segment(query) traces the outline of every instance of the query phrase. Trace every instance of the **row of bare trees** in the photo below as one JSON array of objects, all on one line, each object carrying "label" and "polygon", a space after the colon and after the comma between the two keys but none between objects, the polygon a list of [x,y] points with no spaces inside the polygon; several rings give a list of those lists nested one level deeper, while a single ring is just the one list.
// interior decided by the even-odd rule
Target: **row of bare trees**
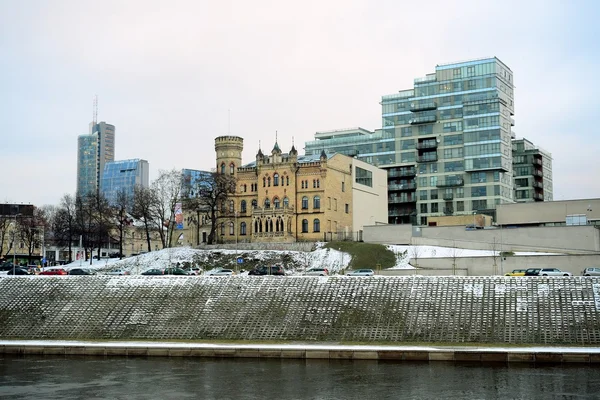
[{"label": "row of bare trees", "polygon": [[[83,196],[66,194],[61,199],[57,206],[34,207],[34,216],[18,218],[18,240],[27,245],[31,256],[42,231],[51,244],[66,249],[71,259],[73,246],[82,245],[86,256],[96,251],[99,258],[102,247],[110,243],[119,243],[119,254],[123,254],[124,235],[129,226],[135,222],[143,230],[147,251],[151,251],[151,236],[157,233],[163,248],[173,247],[176,207],[179,202],[184,208],[196,215],[197,238],[202,220],[210,224],[210,233],[207,240],[209,244],[216,242],[218,221],[226,217],[222,212],[223,206],[235,191],[236,181],[233,176],[215,173],[205,173],[194,181],[185,184],[180,170],[159,171],[159,177],[151,183],[150,187],[135,187],[132,197],[124,191],[119,191],[111,203],[99,192]],[[13,217],[0,218],[0,255],[9,234],[9,227]],[[12,250],[12,242],[7,253]]]}]

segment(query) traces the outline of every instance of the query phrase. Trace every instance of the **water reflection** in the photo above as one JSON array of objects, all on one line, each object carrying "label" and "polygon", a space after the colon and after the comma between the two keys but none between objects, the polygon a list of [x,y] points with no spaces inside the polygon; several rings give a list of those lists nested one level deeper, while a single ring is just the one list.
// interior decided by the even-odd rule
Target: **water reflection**
[{"label": "water reflection", "polygon": [[544,365],[533,366],[518,364],[468,364],[331,360],[163,358],[14,357],[0,355],[0,398],[5,399],[281,399],[427,399],[442,398],[465,399],[502,399],[595,398],[600,388],[600,368],[589,365]]}]

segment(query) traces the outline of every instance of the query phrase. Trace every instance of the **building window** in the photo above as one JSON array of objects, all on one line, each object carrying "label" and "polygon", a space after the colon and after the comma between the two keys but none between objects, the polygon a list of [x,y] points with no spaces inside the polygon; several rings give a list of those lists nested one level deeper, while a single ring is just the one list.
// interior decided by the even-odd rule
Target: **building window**
[{"label": "building window", "polygon": [[231,163],[230,166],[230,174],[233,175],[234,175],[235,166],[234,163]]},{"label": "building window", "polygon": [[221,173],[224,174],[225,174],[225,163],[222,163],[221,166]]},{"label": "building window", "polygon": [[225,233],[225,225],[226,224],[222,223],[220,225],[220,234],[223,236]]},{"label": "building window", "polygon": [[372,171],[367,170],[359,167],[355,167],[355,182],[369,187],[373,187],[372,176]]},{"label": "building window", "polygon": [[280,208],[280,200],[277,198],[276,197],[273,201],[275,210]]},{"label": "building window", "polygon": [[270,199],[266,198],[264,202],[264,207],[267,209],[271,208],[270,207]]},{"label": "building window", "polygon": [[232,213],[234,212],[234,202],[232,199],[229,204],[229,212]]},{"label": "building window", "polygon": [[308,209],[308,197],[306,196],[305,195],[302,199],[302,209]]},{"label": "building window", "polygon": [[424,214],[428,213],[428,203],[424,203],[420,204],[420,213]]},{"label": "building window", "polygon": [[268,187],[272,186],[271,185],[271,177],[268,177],[267,179]]},{"label": "building window", "polygon": [[320,198],[319,196],[315,196],[313,199],[313,208],[316,209],[320,209]]},{"label": "building window", "polygon": [[283,202],[284,208],[288,208],[289,206],[289,199],[286,197],[284,197]]},{"label": "building window", "polygon": [[428,199],[427,190],[420,190],[419,193],[419,200],[423,201]]},{"label": "building window", "polygon": [[241,211],[242,213],[246,213],[247,204],[245,200],[242,200],[240,206]]},{"label": "building window", "polygon": [[430,197],[433,201],[434,200],[438,199],[438,190],[436,189],[432,189],[430,192]]},{"label": "building window", "polygon": [[348,214],[349,212],[349,204],[346,203],[345,206],[345,213]]},{"label": "building window", "polygon": [[263,177],[263,187],[266,187],[266,177]]},{"label": "building window", "polygon": [[313,179],[313,188],[316,188],[316,181],[317,180]]},{"label": "building window", "polygon": [[464,211],[464,201],[457,201],[456,203],[457,211],[462,211],[460,212]]},{"label": "building window", "polygon": [[341,187],[342,192],[345,192],[345,182],[340,183],[342,184]]},{"label": "building window", "polygon": [[252,199],[251,206],[252,204],[252,209],[256,209],[257,207],[257,201],[255,198],[253,201]]},{"label": "building window", "polygon": [[276,172],[273,177],[273,186],[279,186],[279,176]]},{"label": "building window", "polygon": [[320,181],[318,178],[316,184],[317,182],[317,188],[320,188]]},{"label": "building window", "polygon": [[240,235],[244,235],[248,234],[246,232],[247,227],[246,229],[246,224],[245,222],[241,222],[240,227]]},{"label": "building window", "polygon": [[432,203],[431,206],[431,212],[433,213],[437,213],[438,211],[438,203]]},{"label": "building window", "polygon": [[286,176],[286,186],[289,186],[289,176]]},{"label": "building window", "polygon": [[315,219],[313,222],[313,232],[320,232],[320,223],[319,219]]},{"label": "building window", "polygon": [[229,233],[230,235],[234,235],[234,224],[235,223],[231,222],[229,224]]},{"label": "building window", "polygon": [[303,219],[302,222],[302,233],[307,233],[308,231],[308,221],[307,219]]}]

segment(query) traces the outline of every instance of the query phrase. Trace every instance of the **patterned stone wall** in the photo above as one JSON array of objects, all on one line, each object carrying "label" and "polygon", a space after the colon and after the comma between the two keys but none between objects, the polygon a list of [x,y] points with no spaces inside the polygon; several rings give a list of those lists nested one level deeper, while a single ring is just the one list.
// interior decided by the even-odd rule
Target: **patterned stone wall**
[{"label": "patterned stone wall", "polygon": [[600,279],[585,277],[517,278],[509,277],[374,277],[355,278],[344,276],[324,277],[148,277],[69,276],[65,277],[0,277],[0,339],[63,339],[238,340],[258,341],[271,340],[354,342],[470,342],[590,345],[600,343]]}]

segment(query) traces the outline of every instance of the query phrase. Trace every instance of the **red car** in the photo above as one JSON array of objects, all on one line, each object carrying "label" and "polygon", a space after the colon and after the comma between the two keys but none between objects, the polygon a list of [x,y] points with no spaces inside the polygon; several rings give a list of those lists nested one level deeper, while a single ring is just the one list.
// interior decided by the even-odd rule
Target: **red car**
[{"label": "red car", "polygon": [[46,270],[41,272],[40,275],[68,275],[67,271],[63,269],[52,269],[50,270]]}]

